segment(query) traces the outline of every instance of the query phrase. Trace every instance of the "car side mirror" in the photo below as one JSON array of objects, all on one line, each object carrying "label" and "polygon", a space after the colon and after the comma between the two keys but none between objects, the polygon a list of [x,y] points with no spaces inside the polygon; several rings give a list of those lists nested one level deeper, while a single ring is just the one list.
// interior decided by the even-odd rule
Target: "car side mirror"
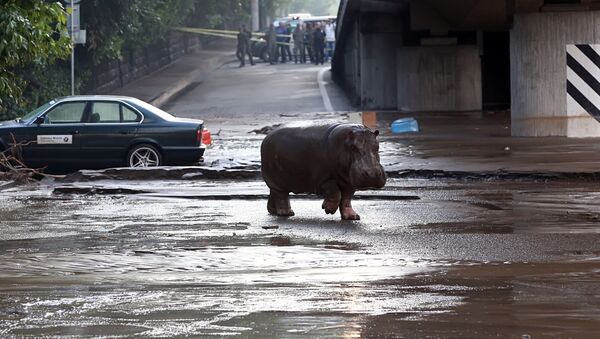
[{"label": "car side mirror", "polygon": [[46,119],[42,116],[39,116],[34,120],[34,124],[39,125],[43,124],[45,120]]}]

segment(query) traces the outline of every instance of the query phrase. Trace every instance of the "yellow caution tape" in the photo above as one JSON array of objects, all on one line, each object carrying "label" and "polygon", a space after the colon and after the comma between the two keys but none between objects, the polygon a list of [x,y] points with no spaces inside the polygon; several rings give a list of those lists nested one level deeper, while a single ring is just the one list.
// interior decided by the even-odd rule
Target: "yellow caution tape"
[{"label": "yellow caution tape", "polygon": [[[214,36],[233,39],[237,39],[237,35],[239,31],[224,30],[208,29],[202,28],[180,27],[174,27],[173,30],[184,32]],[[285,35],[277,34],[276,37],[291,38],[293,35]],[[277,42],[278,45],[286,45],[293,46],[293,43]],[[254,37],[250,39],[253,41],[260,41],[261,39]],[[264,36],[264,34],[253,33],[253,35],[257,35]]]}]

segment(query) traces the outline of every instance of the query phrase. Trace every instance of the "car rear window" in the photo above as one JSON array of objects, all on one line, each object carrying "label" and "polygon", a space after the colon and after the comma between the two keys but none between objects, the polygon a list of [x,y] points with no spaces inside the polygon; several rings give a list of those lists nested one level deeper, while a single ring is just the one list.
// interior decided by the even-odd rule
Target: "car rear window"
[{"label": "car rear window", "polygon": [[120,123],[120,103],[104,102],[94,102],[92,108],[90,120],[91,123]]},{"label": "car rear window", "polygon": [[119,102],[93,102],[90,116],[88,121],[91,123],[126,123],[137,122],[141,120],[141,116],[129,107]]},{"label": "car rear window", "polygon": [[[138,99],[131,100],[131,101],[135,106],[139,106],[141,109],[146,110],[159,117],[164,120],[170,121],[176,118],[172,115],[156,107]],[[148,116],[145,116],[146,121],[151,120]]]}]

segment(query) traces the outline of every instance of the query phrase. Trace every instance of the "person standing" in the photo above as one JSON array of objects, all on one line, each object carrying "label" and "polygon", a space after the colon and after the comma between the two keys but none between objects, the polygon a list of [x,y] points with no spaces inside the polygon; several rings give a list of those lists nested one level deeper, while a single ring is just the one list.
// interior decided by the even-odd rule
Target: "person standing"
[{"label": "person standing", "polygon": [[295,64],[299,63],[306,63],[306,58],[304,46],[304,38],[305,32],[303,28],[303,24],[299,23],[294,31],[293,37],[294,41],[294,60]]},{"label": "person standing", "polygon": [[237,46],[236,55],[240,63],[240,67],[245,67],[245,57],[247,54],[251,65],[254,65],[252,54],[250,48],[250,41],[251,33],[247,30],[245,25],[242,25],[239,32],[237,36]]},{"label": "person standing", "polygon": [[288,35],[288,31],[286,27],[284,22],[280,22],[278,27],[276,30],[277,37],[276,38],[279,54],[281,57],[281,61],[282,63],[286,63],[287,59],[286,58],[287,55],[286,50],[286,36]]},{"label": "person standing", "polygon": [[306,50],[311,63],[315,62],[314,61],[313,48],[314,43],[313,42],[313,30],[312,25],[311,23],[307,23],[306,25],[304,41]]},{"label": "person standing", "polygon": [[325,25],[326,46],[327,54],[327,58],[330,62],[331,61],[334,53],[336,38],[336,27],[335,22],[332,20]]},{"label": "person standing", "polygon": [[324,60],[325,38],[325,33],[321,29],[320,25],[317,24],[313,34],[313,40],[314,46],[313,44],[314,56],[315,56],[314,61],[314,65],[318,65],[319,63],[324,64]]},{"label": "person standing", "polygon": [[278,55],[277,36],[276,30],[273,24],[271,24],[268,31],[267,40],[267,48],[269,56],[269,63],[272,65],[276,64],[278,59]]},{"label": "person standing", "polygon": [[288,60],[291,62],[292,60],[292,51],[290,45],[291,47],[292,32],[291,27],[292,26],[288,23],[285,24],[287,38],[286,36],[285,41],[285,45],[284,45]]}]

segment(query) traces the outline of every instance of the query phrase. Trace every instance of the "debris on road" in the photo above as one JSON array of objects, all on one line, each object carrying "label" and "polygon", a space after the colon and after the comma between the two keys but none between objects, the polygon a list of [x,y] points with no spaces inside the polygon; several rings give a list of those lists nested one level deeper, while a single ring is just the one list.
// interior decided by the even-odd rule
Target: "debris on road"
[{"label": "debris on road", "polygon": [[30,168],[22,161],[22,149],[31,143],[17,143],[13,136],[13,144],[7,149],[1,152],[0,153],[0,180],[9,181],[7,184],[0,186],[0,190],[9,188],[19,184],[27,184],[36,182],[40,179],[47,177],[56,178],[61,178],[62,176],[51,175],[43,173],[43,169],[38,169]]},{"label": "debris on road", "polygon": [[266,135],[275,129],[281,126],[281,124],[274,124],[276,125],[266,126],[265,126],[259,129],[255,129],[249,132],[249,133],[262,134]]}]

